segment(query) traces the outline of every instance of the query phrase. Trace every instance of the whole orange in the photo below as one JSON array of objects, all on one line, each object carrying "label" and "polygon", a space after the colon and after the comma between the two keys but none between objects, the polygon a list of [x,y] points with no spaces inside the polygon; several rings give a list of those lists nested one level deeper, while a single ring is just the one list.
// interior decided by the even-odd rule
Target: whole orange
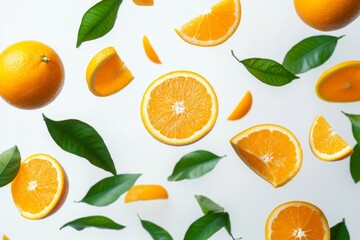
[{"label": "whole orange", "polygon": [[297,13],[304,22],[310,26],[316,29],[323,31],[330,31],[339,29],[345,27],[353,21],[359,16],[360,12],[360,0],[294,0],[295,9]]},{"label": "whole orange", "polygon": [[10,104],[16,107],[24,109],[34,109],[42,107],[48,104],[54,100],[60,92],[63,86],[64,80],[64,68],[61,60],[57,53],[50,47],[40,42],[34,41],[23,41],[14,44],[6,48],[0,55],[0,96]]}]

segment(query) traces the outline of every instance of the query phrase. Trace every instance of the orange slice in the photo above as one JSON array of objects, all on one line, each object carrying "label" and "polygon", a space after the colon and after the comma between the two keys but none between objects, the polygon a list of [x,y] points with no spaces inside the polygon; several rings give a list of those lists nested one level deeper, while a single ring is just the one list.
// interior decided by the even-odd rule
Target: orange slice
[{"label": "orange slice", "polygon": [[3,235],[3,240],[9,240],[9,238],[5,235]]},{"label": "orange slice", "polygon": [[302,150],[300,144],[294,134],[282,126],[271,124],[262,124],[250,128],[238,134],[231,139],[230,142],[238,155],[252,170],[271,184],[276,188],[282,186],[291,180],[297,174],[301,167],[302,163]]},{"label": "orange slice", "polygon": [[326,101],[333,102],[349,102],[360,101],[360,61],[347,61],[334,66],[323,73],[318,80],[316,86],[316,92],[318,97]]},{"label": "orange slice", "polygon": [[351,155],[353,151],[352,147],[336,133],[328,123],[324,117],[319,114],[315,119],[312,125],[310,130],[309,139],[310,147],[314,155],[321,160],[329,161],[340,160],[345,158]]},{"label": "orange slice", "polygon": [[157,54],[151,44],[149,40],[145,34],[143,37],[143,44],[145,52],[148,58],[153,62],[159,64],[161,64],[161,62]]},{"label": "orange slice", "polygon": [[218,113],[218,104],[216,95],[210,83],[203,77],[197,73],[186,71],[176,71],[165,74],[154,81],[146,90],[143,96],[141,107],[141,114],[143,123],[150,134],[158,140],[164,143],[172,145],[183,145],[192,143],[198,140],[207,134],[212,128],[216,121]]},{"label": "orange slice", "polygon": [[89,63],[87,69],[86,74],[86,78],[89,90],[95,95],[103,97],[111,95],[119,91],[129,84],[134,78],[131,72],[120,58],[116,51],[113,47],[107,47],[95,55]]},{"label": "orange slice", "polygon": [[292,201],[283,204],[277,207],[272,211],[267,220],[265,230],[266,240],[330,240],[330,231],[327,219],[321,210],[313,204],[300,201]]},{"label": "orange slice", "polygon": [[128,191],[125,197],[125,201],[126,203],[143,200],[168,199],[168,194],[166,190],[166,189],[159,185],[135,185]]},{"label": "orange slice", "polygon": [[180,37],[185,41],[191,44],[199,46],[215,46],[220,44],[224,42],[232,36],[238,27],[241,17],[241,5],[239,0],[222,0],[212,7],[210,12],[198,16],[186,23],[180,28],[176,28],[175,30]]},{"label": "orange slice", "polygon": [[51,156],[43,154],[37,154],[29,157],[22,162],[18,173],[11,185],[12,196],[15,204],[23,217],[30,219],[41,219],[57,211],[65,201],[68,190],[68,183],[66,175],[60,164]]},{"label": "orange slice", "polygon": [[249,111],[252,105],[252,96],[250,91],[247,91],[246,93],[233,111],[228,118],[228,120],[238,120],[245,116]]},{"label": "orange slice", "polygon": [[133,0],[133,1],[136,5],[143,6],[150,6],[154,5],[154,1],[152,0]]}]

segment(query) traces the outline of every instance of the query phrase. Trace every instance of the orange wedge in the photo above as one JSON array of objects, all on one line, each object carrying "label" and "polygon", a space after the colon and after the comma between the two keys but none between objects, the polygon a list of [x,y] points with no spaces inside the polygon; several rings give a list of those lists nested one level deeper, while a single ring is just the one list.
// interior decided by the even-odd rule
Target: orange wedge
[{"label": "orange wedge", "polygon": [[145,34],[143,37],[143,44],[145,52],[148,58],[153,62],[157,64],[161,64],[161,62],[157,54],[151,44],[149,40]]},{"label": "orange wedge", "polygon": [[207,134],[212,128],[216,121],[218,113],[218,104],[216,95],[210,83],[203,77],[197,73],[186,71],[174,71],[166,74],[158,78],[147,88],[143,96],[141,107],[141,115],[143,123],[150,134],[158,140],[164,143],[172,145],[183,145],[192,143],[198,140]]},{"label": "orange wedge", "polygon": [[40,219],[50,215],[58,210],[64,202],[66,198],[68,190],[68,183],[66,175],[60,164],[51,156],[44,154],[37,154],[29,157],[22,162],[18,173],[11,185],[12,196],[15,204],[23,217],[30,219]]},{"label": "orange wedge", "polygon": [[245,116],[249,111],[252,105],[252,96],[250,91],[247,91],[246,93],[233,111],[228,118],[228,120],[238,120]]},{"label": "orange wedge", "polygon": [[316,92],[318,97],[326,101],[333,102],[349,102],[360,101],[360,61],[347,61],[334,66],[323,73],[318,80],[316,86]]},{"label": "orange wedge", "polygon": [[310,147],[313,153],[318,159],[326,161],[331,161],[340,160],[345,158],[351,155],[354,149],[334,131],[323,116],[319,115],[315,118],[310,130],[309,139]]},{"label": "orange wedge", "polygon": [[150,6],[154,5],[154,1],[152,0],[133,0],[133,1],[136,5],[143,6]]},{"label": "orange wedge", "polygon": [[3,235],[3,240],[9,240],[9,238],[5,235]]},{"label": "orange wedge", "polygon": [[215,46],[220,44],[224,42],[232,36],[238,27],[241,17],[241,5],[239,0],[221,0],[220,2],[213,6],[209,12],[198,16],[186,23],[180,28],[176,28],[175,30],[180,37],[185,41],[191,44],[199,46]]},{"label": "orange wedge", "polygon": [[111,95],[119,91],[129,84],[134,78],[131,72],[120,58],[116,51],[113,47],[107,47],[95,55],[89,63],[87,69],[86,74],[86,78],[89,90],[95,95],[103,97]]},{"label": "orange wedge", "polygon": [[230,142],[238,155],[252,170],[271,184],[276,188],[282,186],[291,180],[297,174],[301,167],[302,163],[302,150],[300,144],[294,134],[282,126],[271,124],[262,124],[250,128],[238,134],[231,139]]},{"label": "orange wedge", "polygon": [[166,190],[166,189],[159,185],[135,185],[128,191],[125,197],[125,201],[126,203],[143,200],[168,199],[168,194]]},{"label": "orange wedge", "polygon": [[280,205],[272,211],[267,220],[265,230],[266,240],[330,240],[330,231],[327,219],[320,209],[311,203],[299,201],[292,201]]}]

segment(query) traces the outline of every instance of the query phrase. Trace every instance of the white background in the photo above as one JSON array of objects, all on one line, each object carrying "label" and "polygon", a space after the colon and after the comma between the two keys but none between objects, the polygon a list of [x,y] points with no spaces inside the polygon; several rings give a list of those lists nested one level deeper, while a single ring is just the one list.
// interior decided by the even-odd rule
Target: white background
[{"label": "white background", "polygon": [[[182,239],[189,225],[202,215],[193,195],[200,194],[207,196],[224,207],[230,214],[234,235],[245,240],[255,240],[264,239],[264,226],[268,215],[274,207],[286,201],[299,200],[311,202],[323,210],[331,227],[345,218],[352,239],[360,239],[359,221],[360,186],[353,183],[349,170],[349,159],[331,163],[319,161],[311,153],[308,143],[308,132],[316,114],[323,114],[335,130],[352,145],[356,143],[352,136],[350,123],[340,111],[360,114],[360,103],[341,104],[324,102],[317,97],[314,90],[315,84],[321,73],[330,67],[343,61],[359,59],[360,19],[340,31],[328,33],[335,36],[346,35],[338,44],[334,54],[324,65],[300,76],[301,78],[284,87],[277,88],[265,85],[250,75],[242,65],[235,61],[230,52],[232,48],[240,59],[255,57],[270,58],[281,62],[287,51],[295,44],[306,37],[324,34],[307,26],[298,18],[291,0],[242,0],[242,20],[236,33],[225,43],[217,47],[203,48],[190,45],[179,38],[174,30],[192,17],[207,11],[217,0],[155,0],[155,7],[138,7],[130,0],[125,0],[120,8],[117,21],[113,30],[102,38],[89,42],[76,49],[77,32],[83,15],[97,0],[78,1],[68,0],[14,0],[0,2],[0,50],[18,41],[30,39],[41,41],[53,47],[63,59],[66,73],[65,84],[61,93],[53,103],[39,110],[19,110],[0,100],[0,152],[17,144],[23,158],[36,153],[47,153],[58,159],[66,170],[70,183],[70,191],[64,206],[54,215],[42,220],[33,221],[22,218],[13,203],[9,186],[0,189],[0,234],[7,234],[11,240],[35,239],[40,240],[143,240],[151,238],[142,228],[136,214],[167,229],[176,240]],[[189,146],[178,147],[168,146],[157,141],[147,133],[141,121],[139,107],[142,96],[147,86],[157,77],[170,71],[183,69],[198,72],[210,81],[217,93],[220,108],[217,123],[211,132],[203,139]],[[95,207],[74,201],[81,199],[92,185],[110,174],[91,165],[85,160],[61,150],[52,140],[42,119],[42,113],[55,120],[75,118],[91,124],[100,134],[109,148],[119,173],[143,173],[137,183],[162,185],[169,191],[169,199],[125,204],[123,197],[108,207]],[[297,176],[283,188],[275,189],[249,169],[237,156],[229,143],[229,139],[242,130],[260,123],[273,123],[285,126],[297,136],[302,145],[304,156],[303,166]],[[115,95],[103,99],[92,95],[86,86],[85,73],[88,62],[98,51],[109,46],[114,46],[135,77],[132,83]],[[199,179],[179,182],[168,182],[167,178],[171,173],[176,162],[185,154],[198,149],[208,150],[219,155],[227,155],[212,172]],[[65,222],[91,215],[104,215],[128,227],[120,231],[89,229],[78,232],[71,228],[59,229]],[[225,120],[248,89],[253,93],[253,106],[248,115],[239,121],[232,122]],[[144,34],[148,36],[163,63],[158,66],[147,59],[142,46],[142,38]],[[225,231],[222,230],[211,238],[219,240],[229,239]]]}]

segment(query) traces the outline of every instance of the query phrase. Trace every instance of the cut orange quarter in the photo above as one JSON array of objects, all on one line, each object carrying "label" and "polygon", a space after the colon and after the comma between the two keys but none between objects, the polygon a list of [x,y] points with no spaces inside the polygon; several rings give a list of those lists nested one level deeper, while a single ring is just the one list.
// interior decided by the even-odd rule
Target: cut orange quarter
[{"label": "cut orange quarter", "polygon": [[141,107],[141,115],[143,123],[150,134],[158,140],[164,143],[172,145],[184,145],[192,143],[198,140],[207,134],[212,128],[216,121],[218,113],[218,104],[216,95],[210,83],[203,77],[197,73],[186,71],[178,71],[168,73],[158,78],[147,88],[143,96]]},{"label": "cut orange quarter", "polygon": [[131,202],[143,200],[168,199],[168,194],[165,188],[159,185],[135,185],[128,191],[125,197],[125,201],[126,203]]},{"label": "cut orange quarter", "polygon": [[280,205],[272,211],[267,220],[265,230],[266,240],[330,240],[330,231],[327,219],[320,209],[311,203],[299,201],[292,201]]},{"label": "cut orange quarter", "polygon": [[233,111],[228,118],[228,120],[238,120],[245,116],[249,111],[252,105],[252,96],[250,91],[247,91],[243,98],[241,100]]},{"label": "cut orange quarter", "polygon": [[89,63],[87,68],[86,75],[87,84],[89,89],[94,95],[99,96],[108,96],[113,94],[119,91],[128,85],[134,78],[131,72],[124,63],[119,56],[116,51],[113,47],[107,47],[95,55]]},{"label": "cut orange quarter", "polygon": [[318,80],[316,86],[316,92],[318,97],[326,101],[333,102],[349,102],[360,101],[360,61],[347,61],[334,66],[323,73]]},{"label": "cut orange quarter", "polygon": [[191,44],[199,46],[215,46],[220,44],[224,42],[232,36],[238,27],[241,17],[241,5],[239,0],[222,0],[212,7],[210,12],[198,16],[186,23],[180,28],[176,28],[175,30],[180,37],[185,41]]},{"label": "cut orange quarter", "polygon": [[152,0],[133,0],[133,1],[136,5],[143,6],[150,6],[154,5],[154,1]]},{"label": "cut orange quarter", "polygon": [[37,154],[29,157],[22,162],[18,173],[11,185],[12,196],[15,204],[23,217],[30,219],[41,219],[57,211],[65,201],[68,190],[68,183],[66,175],[60,164],[51,156],[44,154]]},{"label": "cut orange quarter", "polygon": [[282,186],[291,180],[297,174],[301,167],[302,163],[302,149],[296,137],[287,129],[281,126],[272,124],[262,124],[250,128],[234,136],[230,141],[231,144],[240,158],[256,173],[270,183],[276,188]]},{"label": "cut orange quarter", "polygon": [[161,64],[161,62],[157,54],[151,44],[149,40],[145,34],[143,37],[143,44],[145,52],[148,58],[153,62],[159,64]]},{"label": "cut orange quarter", "polygon": [[335,132],[323,116],[319,115],[315,118],[310,130],[309,139],[310,147],[314,155],[321,160],[329,161],[340,160],[345,158],[351,155],[353,151],[353,148]]}]

